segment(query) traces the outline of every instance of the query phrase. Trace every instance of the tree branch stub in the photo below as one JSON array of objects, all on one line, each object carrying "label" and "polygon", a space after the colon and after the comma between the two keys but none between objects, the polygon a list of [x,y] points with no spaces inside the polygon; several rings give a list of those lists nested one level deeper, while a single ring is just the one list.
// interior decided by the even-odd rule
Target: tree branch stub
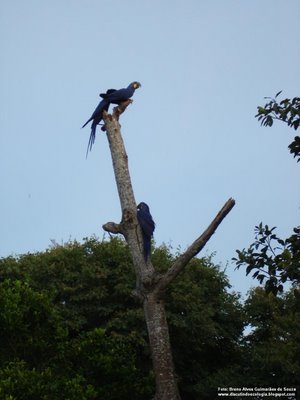
[{"label": "tree branch stub", "polygon": [[124,234],[123,229],[121,224],[119,224],[112,222],[107,222],[106,224],[102,225],[102,227],[106,232],[114,234]]}]

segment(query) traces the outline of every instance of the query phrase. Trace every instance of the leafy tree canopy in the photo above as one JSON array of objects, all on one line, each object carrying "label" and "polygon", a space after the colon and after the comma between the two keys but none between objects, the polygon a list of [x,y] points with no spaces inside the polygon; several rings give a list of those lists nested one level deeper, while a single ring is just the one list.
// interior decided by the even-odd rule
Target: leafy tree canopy
[{"label": "leafy tree canopy", "polygon": [[275,227],[271,228],[261,223],[255,227],[255,242],[251,244],[249,248],[241,251],[237,250],[238,257],[233,259],[236,263],[237,267],[246,266],[246,274],[254,273],[251,275],[258,280],[260,284],[265,283],[265,288],[267,293],[271,292],[276,295],[279,292],[283,292],[283,283],[290,282],[295,286],[295,294],[300,296],[300,291],[296,289],[300,282],[300,227],[294,228],[294,232],[291,236],[284,240],[279,238],[275,232]]},{"label": "leafy tree canopy", "polygon": [[[267,126],[272,127],[274,120],[279,120],[283,122],[287,123],[288,126],[297,130],[300,124],[300,97],[296,97],[292,99],[287,98],[280,101],[279,102],[278,98],[282,91],[281,91],[276,94],[275,98],[265,97],[270,100],[270,101],[263,106],[258,106],[256,116],[263,126]],[[296,136],[293,141],[289,146],[290,151],[294,157],[298,158],[298,163],[300,160],[300,137]]]},{"label": "leafy tree canopy", "polygon": [[278,387],[288,386],[297,388],[298,393],[300,389],[300,313],[300,299],[294,296],[293,292],[289,291],[282,295],[274,296],[273,293],[267,293],[263,288],[259,287],[252,290],[248,298],[245,303],[245,310],[247,321],[251,328],[251,332],[244,338],[245,353],[247,356],[247,364],[244,371],[250,386],[267,387],[265,386]]},{"label": "leafy tree canopy", "polygon": [[[142,309],[132,294],[135,280],[131,259],[125,242],[117,238],[100,242],[95,238],[89,238],[82,243],[70,242],[62,246],[54,246],[44,252],[0,259],[0,399],[69,399],[144,400],[153,398],[154,384],[147,333]],[[236,380],[240,350],[239,346],[244,326],[243,310],[237,295],[228,293],[229,284],[227,278],[209,258],[193,260],[183,273],[166,292],[166,299],[171,339],[175,354],[175,362],[182,394],[185,399],[214,398],[221,375],[224,386]],[[158,271],[165,271],[175,258],[166,246],[155,249],[152,259]]]}]

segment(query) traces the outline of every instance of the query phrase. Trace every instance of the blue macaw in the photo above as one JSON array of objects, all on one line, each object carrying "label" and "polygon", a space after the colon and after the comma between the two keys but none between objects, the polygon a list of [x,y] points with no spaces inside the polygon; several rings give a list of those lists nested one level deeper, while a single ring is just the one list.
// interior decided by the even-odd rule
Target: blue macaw
[{"label": "blue macaw", "polygon": [[87,154],[91,149],[93,145],[95,140],[96,128],[101,121],[103,117],[103,110],[108,111],[109,106],[111,103],[115,104],[119,104],[131,98],[133,95],[136,89],[142,85],[140,83],[135,81],[130,84],[127,88],[117,90],[113,89],[109,89],[106,93],[101,93],[100,96],[103,100],[99,103],[94,112],[87,122],[82,126],[82,128],[86,126],[90,121],[93,121],[91,127],[91,132],[88,144],[87,150]]},{"label": "blue macaw", "polygon": [[153,233],[155,229],[155,224],[150,213],[150,211],[149,207],[146,203],[142,202],[138,204],[137,209],[137,217],[142,231],[143,239],[143,249],[144,257],[146,261],[150,255],[151,247],[151,239],[153,235]]}]

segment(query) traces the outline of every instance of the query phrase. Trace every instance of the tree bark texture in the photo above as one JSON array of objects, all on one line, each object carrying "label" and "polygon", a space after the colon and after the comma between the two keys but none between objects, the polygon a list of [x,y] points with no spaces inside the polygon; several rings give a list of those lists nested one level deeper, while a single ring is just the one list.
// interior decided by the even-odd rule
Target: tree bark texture
[{"label": "tree bark texture", "polygon": [[164,302],[156,293],[151,292],[145,297],[143,304],[144,312],[148,333],[152,357],[152,361],[156,379],[156,391],[155,400],[180,400],[180,397],[176,380],[171,347],[169,337],[169,333]]},{"label": "tree bark texture", "polygon": [[122,137],[118,120],[119,116],[132,101],[129,101],[115,108],[112,115],[104,112],[104,122],[111,153],[116,182],[122,210],[122,219],[120,223],[110,222],[103,225],[104,229],[111,233],[120,233],[124,235],[130,250],[136,274],[136,284],[135,295],[142,301],[148,333],[156,382],[156,389],[155,400],[180,400],[178,388],[174,369],[164,302],[164,293],[169,284],[173,281],[189,262],[205,245],[222,221],[231,210],[235,203],[233,199],[229,199],[205,231],[192,244],[183,254],[178,257],[168,271],[162,276],[157,275],[150,259],[145,261],[143,254],[143,242],[142,233],[137,220],[137,208],[128,167],[128,159]]}]

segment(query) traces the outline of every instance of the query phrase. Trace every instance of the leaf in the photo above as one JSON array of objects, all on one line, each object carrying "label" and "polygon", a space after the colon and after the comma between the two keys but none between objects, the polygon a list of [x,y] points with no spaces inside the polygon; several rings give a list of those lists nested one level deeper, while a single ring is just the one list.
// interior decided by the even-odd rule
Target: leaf
[{"label": "leaf", "polygon": [[259,270],[255,272],[252,276],[254,278],[256,278],[258,275],[260,271]]},{"label": "leaf", "polygon": [[280,239],[277,239],[277,242],[282,246],[286,245],[285,244],[284,240]]},{"label": "leaf", "polygon": [[280,294],[281,293],[283,292],[283,286],[281,283],[280,286],[279,284],[277,288]]},{"label": "leaf", "polygon": [[264,279],[265,279],[265,275],[261,274],[260,273],[257,277],[258,281],[259,279],[260,284],[262,284]]},{"label": "leaf", "polygon": [[282,92],[282,90],[278,92],[275,96],[276,99]]},{"label": "leaf", "polygon": [[270,126],[270,128],[273,124],[273,118],[270,116],[269,115],[266,119],[266,124],[265,122],[266,126]]},{"label": "leaf", "polygon": [[265,108],[264,108],[260,106],[257,107],[258,113],[256,116],[260,115],[261,114],[265,114],[266,111]]},{"label": "leaf", "polygon": [[249,266],[246,268],[246,275],[248,275],[254,267],[254,266],[250,264],[251,265],[247,265]]}]

